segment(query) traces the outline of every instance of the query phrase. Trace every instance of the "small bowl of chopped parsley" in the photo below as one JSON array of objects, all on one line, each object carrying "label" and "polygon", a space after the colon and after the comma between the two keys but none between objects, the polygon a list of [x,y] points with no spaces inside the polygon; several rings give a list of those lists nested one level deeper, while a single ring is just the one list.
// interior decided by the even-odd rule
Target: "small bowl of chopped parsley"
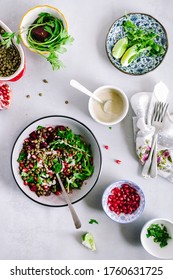
[{"label": "small bowl of chopped parsley", "polygon": [[115,21],[110,28],[106,38],[106,51],[109,59],[114,66],[119,70],[127,74],[136,75],[142,75],[147,73],[153,70],[159,66],[163,60],[167,52],[168,46],[168,40],[166,31],[162,24],[152,16],[147,14],[137,13],[130,13],[123,16]]},{"label": "small bowl of chopped parsley", "polygon": [[143,226],[141,233],[141,241],[142,245],[147,252],[154,256],[158,258],[165,259],[169,259],[173,258],[173,222],[167,219],[161,218],[157,218],[149,221]]},{"label": "small bowl of chopped parsley", "polygon": [[64,15],[60,10],[54,7],[47,5],[39,5],[30,9],[26,13],[22,18],[19,28],[19,33],[22,41],[27,48],[32,51],[39,54],[48,61],[51,65],[53,70],[58,70],[64,67],[63,63],[60,58],[61,55],[67,51],[66,46],[72,43],[74,39],[68,33],[68,24]]}]

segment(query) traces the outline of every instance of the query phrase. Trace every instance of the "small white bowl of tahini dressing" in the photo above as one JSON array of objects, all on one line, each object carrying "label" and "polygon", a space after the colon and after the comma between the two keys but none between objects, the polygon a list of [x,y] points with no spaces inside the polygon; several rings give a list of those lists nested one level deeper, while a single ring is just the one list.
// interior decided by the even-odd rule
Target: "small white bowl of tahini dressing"
[{"label": "small white bowl of tahini dressing", "polygon": [[109,100],[111,101],[108,105],[109,109],[105,111],[104,108],[101,103],[98,102],[91,97],[89,100],[88,107],[91,117],[96,121],[101,124],[106,125],[113,125],[118,123],[124,119],[127,114],[129,107],[129,102],[127,97],[123,90],[114,86],[110,85],[106,85],[98,88],[92,94],[98,97],[102,100],[105,101]]}]

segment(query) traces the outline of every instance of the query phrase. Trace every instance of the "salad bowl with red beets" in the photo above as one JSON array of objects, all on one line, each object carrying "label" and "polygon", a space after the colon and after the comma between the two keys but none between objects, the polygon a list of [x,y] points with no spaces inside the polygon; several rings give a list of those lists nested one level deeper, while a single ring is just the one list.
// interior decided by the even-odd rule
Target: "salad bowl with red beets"
[{"label": "salad bowl with red beets", "polygon": [[34,201],[43,205],[58,207],[67,205],[63,196],[60,185],[56,178],[56,174],[59,174],[62,181],[72,203],[79,201],[87,195],[97,183],[101,171],[102,159],[100,147],[96,138],[89,128],[84,124],[77,120],[67,116],[56,115],[41,118],[33,122],[23,129],[23,130],[17,138],[12,149],[11,162],[12,173],[17,184],[25,195]]},{"label": "salad bowl with red beets", "polygon": [[108,217],[112,219],[113,221],[124,224],[132,222],[139,218],[143,212],[145,205],[145,199],[144,194],[141,188],[135,183],[131,181],[127,180],[121,180],[113,183],[105,189],[102,199],[102,205],[104,210]]}]

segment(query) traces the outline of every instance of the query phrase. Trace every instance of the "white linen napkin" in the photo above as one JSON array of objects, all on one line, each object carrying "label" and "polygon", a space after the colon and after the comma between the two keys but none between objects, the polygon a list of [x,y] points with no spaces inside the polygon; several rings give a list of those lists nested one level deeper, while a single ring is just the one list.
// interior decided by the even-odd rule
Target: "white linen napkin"
[{"label": "white linen napkin", "polygon": [[[165,102],[167,99],[169,91],[165,84],[162,82],[160,82],[155,85],[153,92],[143,92],[137,93],[133,95],[130,101],[132,108],[136,116],[133,119],[134,136],[134,140],[136,144],[136,152],[140,162],[144,164],[147,159],[149,155],[150,150],[153,136],[155,128],[151,124],[151,119],[153,112],[154,106],[156,101],[160,101]],[[173,183],[173,117],[167,111],[165,118],[163,127],[158,136],[157,149],[157,164],[158,174]]]}]

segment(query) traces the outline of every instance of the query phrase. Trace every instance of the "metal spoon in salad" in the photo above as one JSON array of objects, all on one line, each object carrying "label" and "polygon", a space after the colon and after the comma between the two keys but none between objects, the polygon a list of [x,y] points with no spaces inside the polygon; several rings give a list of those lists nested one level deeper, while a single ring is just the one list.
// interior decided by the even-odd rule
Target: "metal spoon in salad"
[{"label": "metal spoon in salad", "polygon": [[66,191],[64,186],[58,173],[56,173],[56,176],[61,188],[65,199],[67,203],[73,219],[76,229],[79,229],[81,227],[81,223],[77,214],[72,204]]},{"label": "metal spoon in salad", "polygon": [[59,175],[59,173],[61,170],[61,164],[56,163],[56,168],[54,165],[54,170],[56,174],[56,177],[59,183],[66,202],[67,203],[72,216],[76,229],[79,229],[81,227],[81,223],[77,214],[70,200],[65,188]]}]

